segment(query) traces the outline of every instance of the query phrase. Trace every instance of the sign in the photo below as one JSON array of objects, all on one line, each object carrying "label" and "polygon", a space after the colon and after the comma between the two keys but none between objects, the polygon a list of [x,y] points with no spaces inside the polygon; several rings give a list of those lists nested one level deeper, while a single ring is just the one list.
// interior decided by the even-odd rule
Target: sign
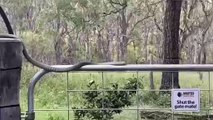
[{"label": "sign", "polygon": [[199,112],[200,110],[200,90],[198,89],[173,89],[172,92],[171,101],[172,106],[172,110],[175,112]]}]

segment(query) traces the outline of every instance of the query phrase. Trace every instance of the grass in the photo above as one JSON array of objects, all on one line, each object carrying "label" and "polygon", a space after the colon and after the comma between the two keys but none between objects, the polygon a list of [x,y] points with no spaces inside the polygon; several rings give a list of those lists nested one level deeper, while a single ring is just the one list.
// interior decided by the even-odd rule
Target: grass
[{"label": "grass", "polygon": [[[75,106],[78,107],[83,105],[82,92],[73,92],[67,93],[67,90],[87,90],[87,86],[90,81],[95,81],[100,86],[100,90],[110,87],[113,83],[117,83],[121,86],[128,82],[128,78],[138,77],[140,81],[143,85],[144,89],[139,92],[138,93],[139,98],[143,99],[146,95],[149,102],[152,96],[148,96],[148,91],[150,90],[149,85],[149,72],[103,72],[105,73],[99,72],[76,72],[74,73],[69,73],[67,78],[67,73],[57,74],[53,74],[47,75],[37,84],[35,94],[35,109],[66,109],[71,108]],[[204,78],[201,81],[198,72],[180,72],[179,75],[180,76],[179,80],[181,88],[192,88],[209,89],[213,90],[213,85],[212,83],[209,83],[208,74],[207,72],[202,73]],[[27,88],[29,84],[29,81],[38,70],[29,66],[27,67],[25,66],[22,71],[21,92],[21,106],[23,112],[27,111]],[[36,113],[36,120],[68,120],[68,111],[40,111]],[[120,114],[114,115],[114,120],[137,120],[137,110],[125,110]],[[201,104],[202,108],[207,108],[213,105],[213,94],[212,96],[213,91],[211,91],[211,96],[208,91],[202,91],[201,94],[202,98],[201,99]],[[160,98],[151,102],[154,104],[148,104],[142,100],[138,100],[140,106],[146,109],[151,108],[159,108],[159,106],[154,105],[157,101],[164,100]],[[161,79],[161,72],[154,72],[154,77],[155,91],[159,90]],[[69,115],[70,120],[74,119],[73,111],[70,110]],[[135,105],[129,108],[137,108]],[[136,104],[136,99],[132,101]],[[212,82],[213,77],[209,79]],[[169,97],[167,101],[165,102],[169,102]],[[169,108],[166,106],[162,108]],[[213,76],[213,73],[210,74]]]}]

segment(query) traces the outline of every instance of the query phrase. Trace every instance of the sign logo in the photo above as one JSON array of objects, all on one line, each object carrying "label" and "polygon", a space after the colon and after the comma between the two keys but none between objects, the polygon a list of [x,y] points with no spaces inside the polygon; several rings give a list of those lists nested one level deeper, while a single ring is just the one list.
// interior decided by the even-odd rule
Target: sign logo
[{"label": "sign logo", "polygon": [[172,96],[171,100],[172,104],[172,110],[175,112],[179,111],[180,112],[199,112],[200,110],[200,90],[198,89],[173,89],[172,92]]},{"label": "sign logo", "polygon": [[180,97],[182,96],[182,93],[180,92],[178,92],[177,96]]}]

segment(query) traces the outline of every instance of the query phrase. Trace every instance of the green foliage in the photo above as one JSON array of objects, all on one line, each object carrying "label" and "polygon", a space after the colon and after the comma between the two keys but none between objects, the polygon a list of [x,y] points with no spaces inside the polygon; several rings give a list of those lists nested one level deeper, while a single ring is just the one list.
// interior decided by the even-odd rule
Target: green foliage
[{"label": "green foliage", "polygon": [[141,101],[146,104],[151,106],[166,107],[170,107],[171,105],[171,97],[170,93],[158,93],[151,91],[147,91],[149,92],[144,92],[141,97]]},{"label": "green foliage", "polygon": [[[129,82],[125,84],[124,87],[120,87],[117,83],[112,84],[110,87],[110,88],[105,89],[102,93],[99,89],[99,85],[94,82],[96,81],[90,81],[90,82],[87,86],[90,91],[84,93],[83,95],[84,103],[84,107],[78,108],[73,106],[75,118],[78,120],[86,117],[87,118],[100,120],[106,120],[113,119],[113,115],[116,114],[118,114],[122,112],[122,108],[125,107],[132,105],[131,98],[136,94],[136,90],[140,88],[143,88],[143,85],[139,82],[138,82],[137,78],[129,78],[128,81]],[[80,109],[103,109],[101,108],[106,108],[106,109],[100,110],[77,110]],[[108,108],[114,109],[116,110],[109,110],[111,109],[106,110]],[[125,91],[123,90],[127,90],[127,91]],[[128,90],[132,90],[130,91],[128,91]]]},{"label": "green foliage", "polygon": [[64,116],[63,116],[59,114],[53,114],[49,113],[48,116],[48,120],[65,120]]},{"label": "green foliage", "polygon": [[140,46],[133,45],[136,44],[141,44],[139,43],[132,43],[134,44],[130,44],[128,47],[128,55],[127,53],[128,57],[127,61],[128,60],[127,62],[130,63],[136,63],[136,64],[140,63],[144,63],[145,62],[145,58],[142,56],[141,52],[142,52],[139,47]]},{"label": "green foliage", "polygon": [[[141,82],[140,83],[140,79],[144,78],[143,77],[141,78],[130,78],[126,79],[129,81],[125,84],[124,89],[136,90],[137,89],[143,89],[143,86]],[[135,94],[134,90],[133,93]]]},{"label": "green foliage", "polygon": [[[39,54],[41,58],[43,56],[44,56],[53,52],[53,44],[50,44],[51,40],[48,38],[50,38],[49,36],[45,34],[45,35],[42,33],[37,33],[30,31],[26,31],[21,34],[21,35],[23,39],[24,43],[28,50],[29,51],[33,53],[34,53],[34,54],[33,58],[34,56]],[[40,55],[41,53],[42,55],[42,56]]]}]

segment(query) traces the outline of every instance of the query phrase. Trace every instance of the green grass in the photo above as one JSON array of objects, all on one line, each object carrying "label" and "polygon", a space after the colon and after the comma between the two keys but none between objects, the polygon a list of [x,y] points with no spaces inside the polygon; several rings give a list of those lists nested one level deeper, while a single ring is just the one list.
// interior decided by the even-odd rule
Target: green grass
[{"label": "green grass", "polygon": [[[124,84],[128,82],[126,79],[136,77],[141,78],[140,81],[143,85],[144,89],[137,93],[142,100],[144,96],[147,96],[147,92],[143,90],[150,90],[149,85],[149,72],[103,72],[105,73],[99,72],[77,72],[73,73],[69,73],[67,78],[67,73],[55,74],[46,75],[41,81],[37,84],[35,94],[35,109],[66,109],[71,108],[75,106],[78,107],[83,105],[82,92],[73,92],[67,93],[67,89],[70,90],[87,90],[87,86],[89,82],[93,80],[100,86],[100,90],[103,88],[107,88],[114,83],[118,83],[120,86],[124,86]],[[213,90],[213,84],[213,83],[209,83],[208,76],[207,72],[203,73],[203,78],[201,81],[198,72],[179,72],[180,80],[179,78],[181,88],[192,88],[209,89]],[[33,76],[38,70],[29,66],[30,67],[23,67],[21,85],[21,106],[23,112],[27,111],[27,89],[30,80]],[[68,111],[40,111],[36,113],[36,120],[68,120]],[[137,110],[125,110],[120,114],[114,115],[114,120],[132,120],[137,119]],[[202,91],[201,94],[202,98],[201,100],[202,108],[207,108],[211,105],[207,104],[210,102],[213,106],[213,97],[212,92],[210,96],[208,91]],[[154,72],[154,79],[155,89],[159,90],[161,79],[161,72]],[[156,106],[151,104],[147,104],[140,101],[140,105],[144,108],[155,108],[159,106]],[[70,109],[69,116],[70,120],[74,119],[73,111]],[[136,99],[132,101],[136,104]],[[212,76],[210,81],[212,82],[213,78]],[[138,108],[133,106],[129,108]],[[68,100],[70,105],[68,107]],[[208,100],[211,96],[210,101]],[[154,101],[152,102],[156,102],[159,100]],[[213,73],[210,74],[213,76]]]}]

